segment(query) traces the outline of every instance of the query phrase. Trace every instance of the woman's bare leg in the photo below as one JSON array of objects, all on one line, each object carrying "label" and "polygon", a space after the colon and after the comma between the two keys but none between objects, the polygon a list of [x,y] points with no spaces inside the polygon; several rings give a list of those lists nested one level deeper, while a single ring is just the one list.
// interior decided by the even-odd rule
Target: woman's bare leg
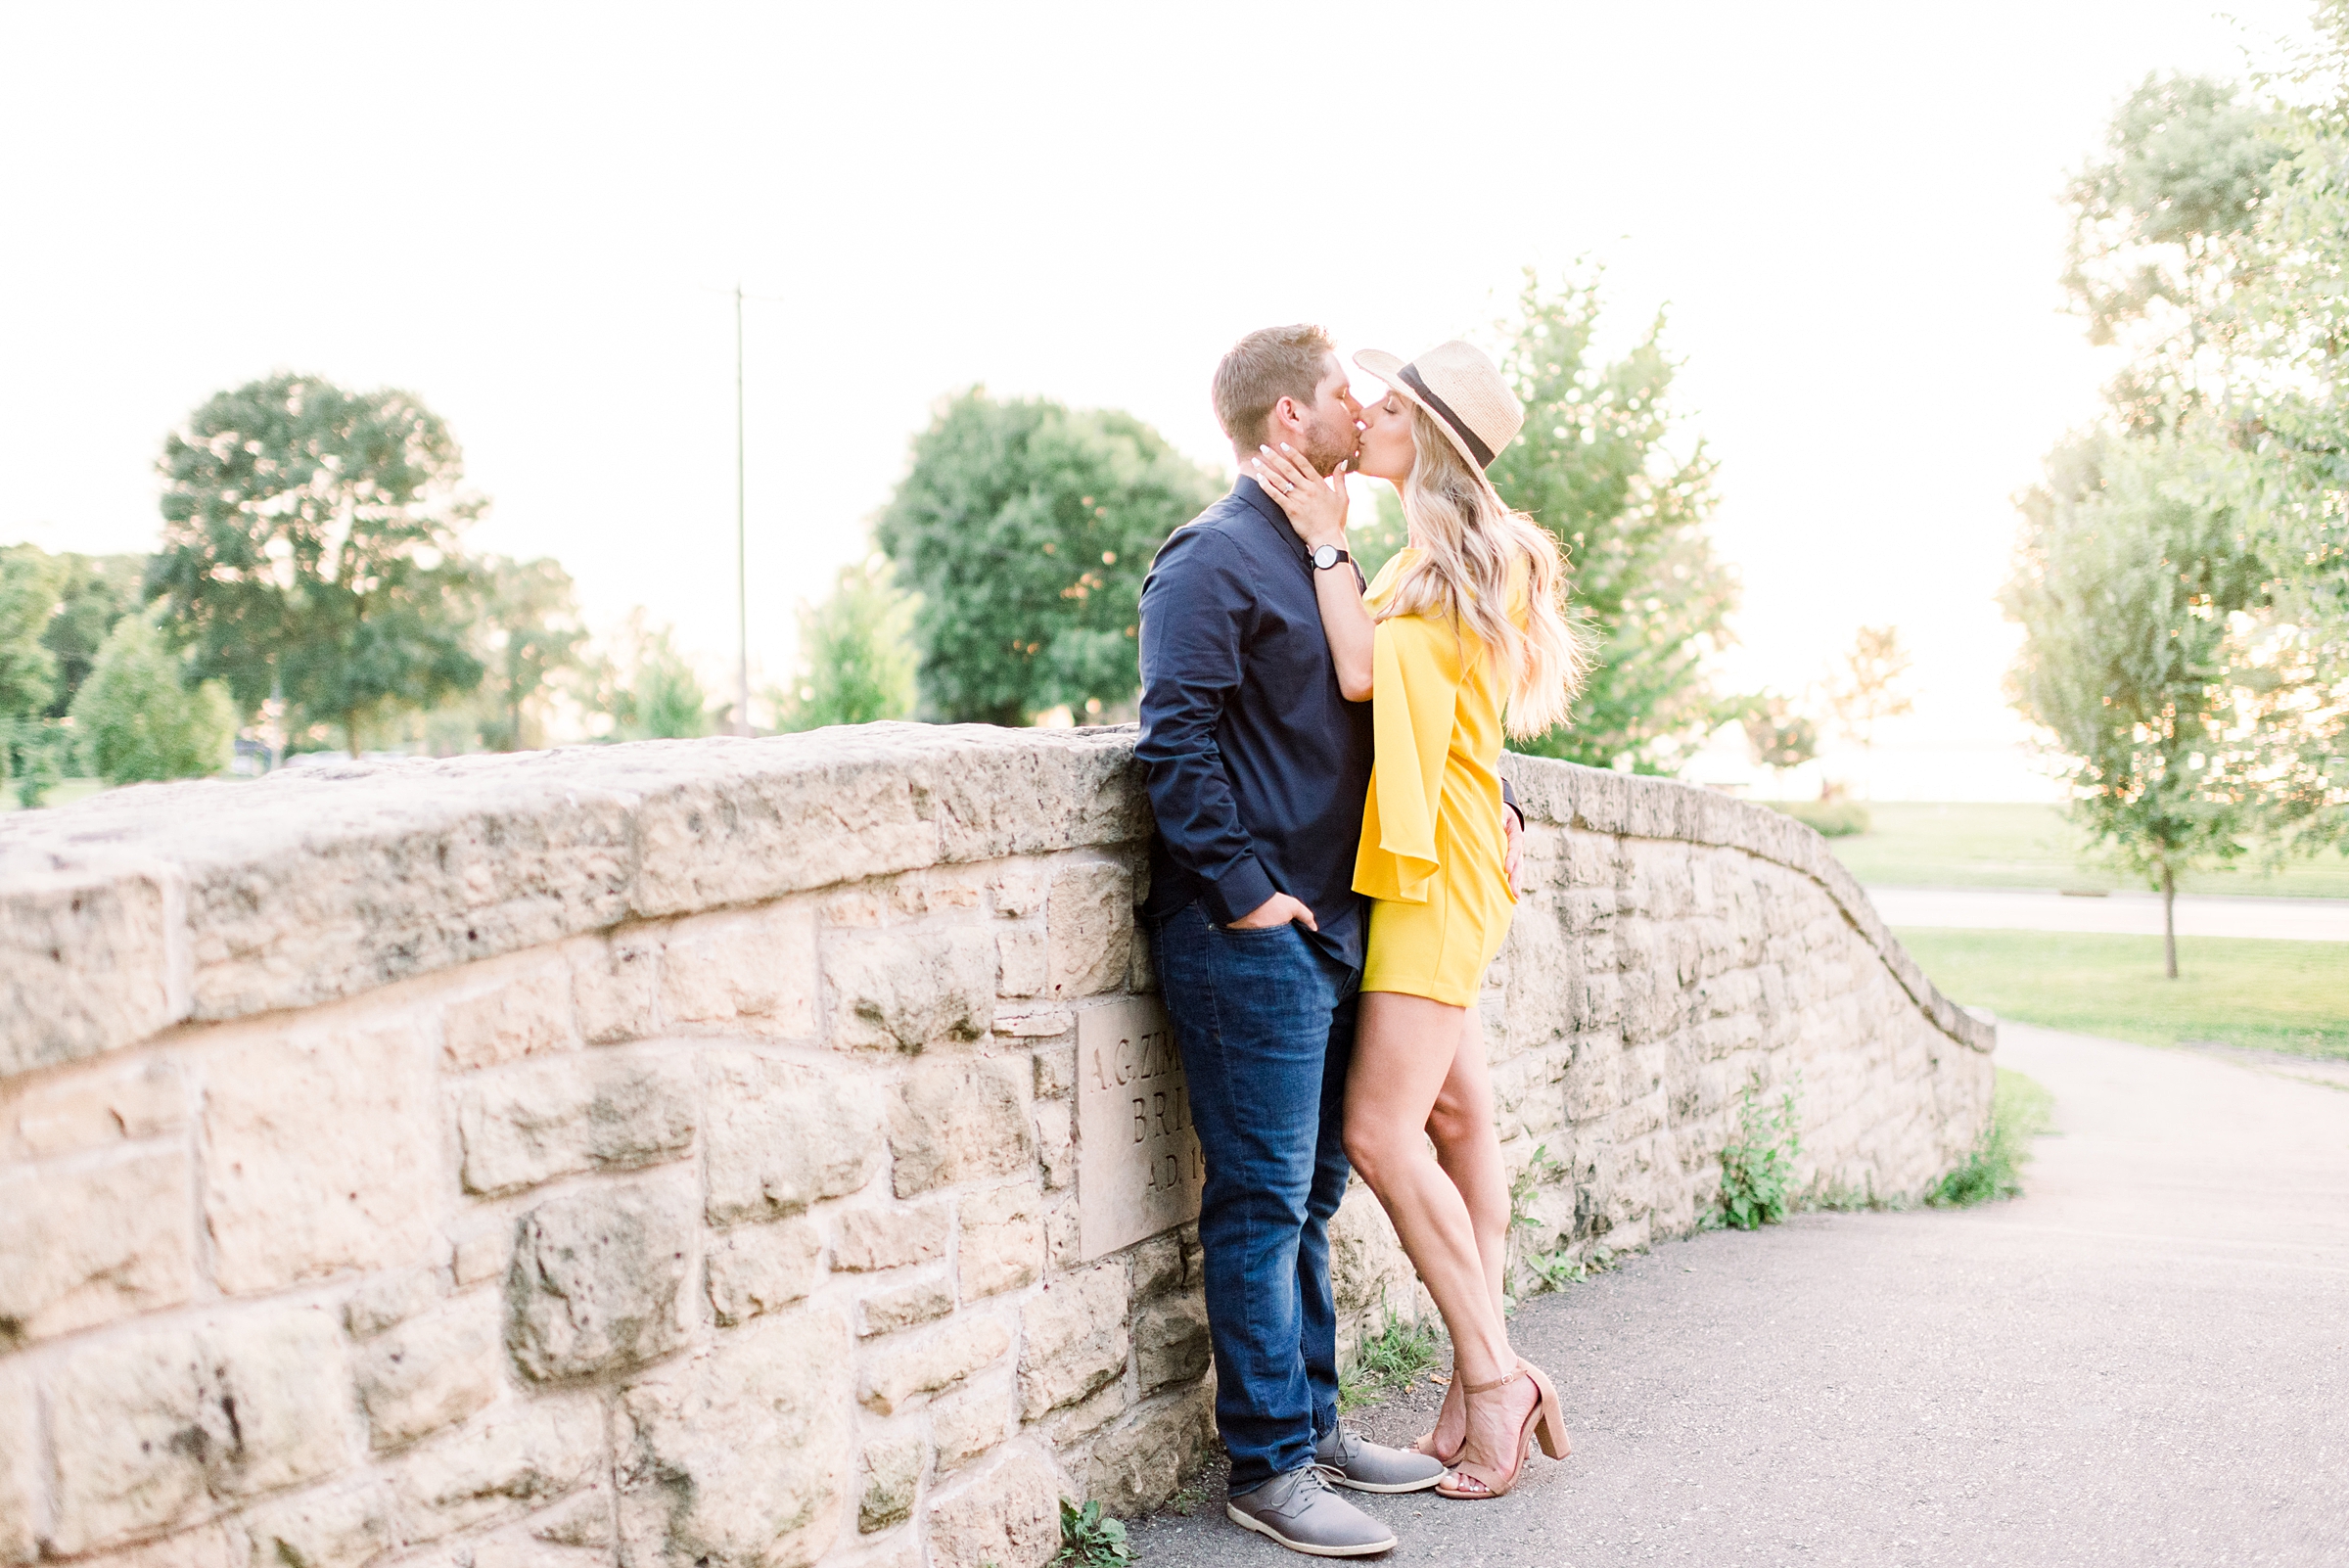
[{"label": "woman's bare leg", "polygon": [[[1459,1191],[1471,1222],[1495,1317],[1505,1322],[1504,1275],[1510,1214],[1508,1184],[1498,1146],[1489,1067],[1478,1010],[1469,1007],[1451,1066],[1426,1125],[1439,1165]],[[1433,1451],[1439,1454],[1453,1453],[1460,1443],[1465,1416],[1460,1378],[1455,1375],[1446,1394],[1434,1433]]]},{"label": "woman's bare leg", "polygon": [[1479,1241],[1479,1227],[1459,1187],[1428,1149],[1428,1128],[1446,1084],[1454,1071],[1474,1013],[1418,996],[1393,992],[1366,992],[1361,997],[1354,1055],[1348,1076],[1344,1138],[1349,1159],[1380,1199],[1420,1277],[1433,1297],[1453,1342],[1455,1381],[1482,1383],[1503,1376],[1515,1366]]}]

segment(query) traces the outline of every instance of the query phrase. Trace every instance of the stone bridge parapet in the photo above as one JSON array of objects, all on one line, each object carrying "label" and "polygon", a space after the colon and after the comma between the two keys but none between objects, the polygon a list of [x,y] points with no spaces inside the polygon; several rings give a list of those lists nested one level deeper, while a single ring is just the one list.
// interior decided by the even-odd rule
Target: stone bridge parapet
[{"label": "stone bridge parapet", "polygon": [[[1132,924],[1149,826],[1129,732],[876,725],[777,739],[667,742],[133,789],[0,824],[0,1566],[55,1559],[114,1568],[891,1568],[1040,1565],[1057,1549],[1060,1497],[1129,1510],[1161,1501],[1214,1437],[1197,1244],[1153,1170],[1148,1203],[1105,1221],[1115,1151],[1083,1148],[1080,1041],[1151,1009],[1148,954]],[[1713,1200],[1741,1087],[1799,1084],[1806,1184],[1912,1198],[1964,1155],[1989,1114],[1992,1032],[1938,995],[1813,831],[1772,810],[1674,783],[1509,759],[1531,823],[1517,924],[1483,1000],[1510,1169],[1533,1172],[1527,1242],[1567,1258],[1687,1231]],[[1332,1263],[1351,1337],[1385,1305],[1415,1314],[1422,1299],[1375,1203],[1357,1185],[1338,1220]]]}]

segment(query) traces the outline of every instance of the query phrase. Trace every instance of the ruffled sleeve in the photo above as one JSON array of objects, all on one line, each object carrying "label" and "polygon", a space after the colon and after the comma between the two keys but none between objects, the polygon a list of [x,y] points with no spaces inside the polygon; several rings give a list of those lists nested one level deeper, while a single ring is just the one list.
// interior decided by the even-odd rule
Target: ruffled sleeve
[{"label": "ruffled sleeve", "polygon": [[[1436,828],[1460,677],[1457,639],[1451,627],[1417,617],[1402,617],[1379,622],[1374,632],[1373,720],[1375,755],[1354,882],[1355,891],[1376,899],[1402,902],[1426,902],[1428,884],[1440,870]],[[1385,572],[1370,597],[1375,601],[1392,577]]]}]

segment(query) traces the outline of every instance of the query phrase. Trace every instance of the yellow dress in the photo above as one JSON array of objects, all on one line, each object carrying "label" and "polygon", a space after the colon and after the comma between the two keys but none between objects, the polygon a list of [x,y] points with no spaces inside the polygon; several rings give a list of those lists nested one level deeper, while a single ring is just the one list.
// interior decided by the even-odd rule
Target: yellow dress
[{"label": "yellow dress", "polygon": [[[1412,615],[1381,621],[1375,626],[1373,711],[1375,753],[1353,886],[1372,899],[1361,990],[1411,993],[1460,1007],[1475,1003],[1482,976],[1505,939],[1516,899],[1504,871],[1505,844],[1497,759],[1502,743],[1503,679],[1498,663],[1447,622]],[[1385,565],[1365,595],[1374,615],[1392,594],[1398,575],[1423,554],[1405,547]],[[1524,625],[1526,607],[1522,567],[1512,581],[1510,618]]]}]

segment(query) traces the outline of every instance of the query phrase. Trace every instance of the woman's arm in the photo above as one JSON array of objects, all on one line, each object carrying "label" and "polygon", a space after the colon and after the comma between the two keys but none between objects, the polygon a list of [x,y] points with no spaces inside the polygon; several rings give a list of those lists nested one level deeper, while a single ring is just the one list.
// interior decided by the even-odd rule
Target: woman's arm
[{"label": "woman's arm", "polygon": [[[1278,450],[1264,446],[1253,466],[1260,484],[1286,514],[1309,550],[1327,544],[1344,551],[1348,498],[1343,462],[1329,480],[1320,479],[1284,443]],[[1361,576],[1350,561],[1314,573],[1317,601],[1341,692],[1349,702],[1366,702],[1373,696],[1374,624],[1364,603]]]}]

